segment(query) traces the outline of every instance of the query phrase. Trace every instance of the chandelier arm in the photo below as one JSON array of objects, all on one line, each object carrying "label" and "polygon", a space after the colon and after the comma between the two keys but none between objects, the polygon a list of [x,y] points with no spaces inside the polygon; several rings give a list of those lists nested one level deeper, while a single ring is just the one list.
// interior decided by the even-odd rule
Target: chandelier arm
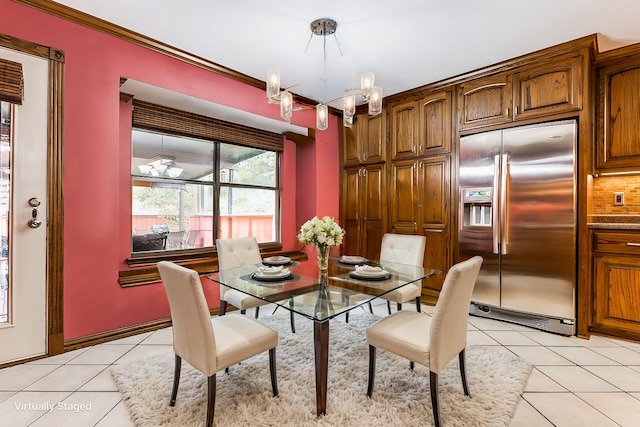
[{"label": "chandelier arm", "polygon": [[336,44],[340,53],[341,58],[343,55],[339,41],[338,41],[336,33],[334,31],[333,35],[336,42]]},{"label": "chandelier arm", "polygon": [[306,47],[304,53],[305,54],[307,53],[309,46],[314,34],[315,33],[311,32],[310,37],[306,45]]}]

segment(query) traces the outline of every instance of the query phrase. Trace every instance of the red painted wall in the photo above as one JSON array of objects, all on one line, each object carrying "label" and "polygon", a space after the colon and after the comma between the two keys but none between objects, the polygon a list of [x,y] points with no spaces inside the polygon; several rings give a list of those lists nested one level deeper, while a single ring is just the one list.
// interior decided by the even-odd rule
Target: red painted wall
[{"label": "red painted wall", "polygon": [[[130,106],[119,101],[119,78],[126,77],[279,120],[279,107],[267,104],[263,91],[114,38],[6,0],[0,0],[1,33],[36,43],[61,49],[65,52],[64,107],[64,207],[65,211],[64,256],[64,339],[70,339],[169,317],[168,305],[161,283],[122,289],[118,283],[118,271],[126,268],[131,230],[130,181],[130,129],[120,123],[130,123]],[[282,241],[284,250],[298,249],[296,234],[302,222],[315,214],[338,216],[338,122],[334,117],[327,131],[317,132],[317,143],[301,148],[286,140],[283,161]],[[212,308],[219,305],[217,286],[204,279],[206,295]],[[294,114],[293,123],[303,126],[314,126],[313,111]]]}]

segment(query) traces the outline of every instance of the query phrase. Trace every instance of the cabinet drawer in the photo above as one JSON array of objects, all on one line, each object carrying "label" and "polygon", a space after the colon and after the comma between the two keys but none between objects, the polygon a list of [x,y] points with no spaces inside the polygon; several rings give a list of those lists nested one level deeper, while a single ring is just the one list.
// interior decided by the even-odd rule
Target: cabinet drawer
[{"label": "cabinet drawer", "polygon": [[640,233],[617,233],[597,232],[594,236],[594,251],[598,252],[630,254],[640,255]]}]

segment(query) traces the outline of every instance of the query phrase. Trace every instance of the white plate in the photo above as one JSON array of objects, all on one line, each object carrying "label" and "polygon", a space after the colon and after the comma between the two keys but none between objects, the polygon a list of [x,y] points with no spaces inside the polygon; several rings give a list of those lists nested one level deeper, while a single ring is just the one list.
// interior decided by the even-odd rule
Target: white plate
[{"label": "white plate", "polygon": [[363,257],[357,256],[347,256],[343,255],[340,259],[339,261],[344,264],[355,265],[364,263],[368,261],[368,259]]},{"label": "white plate", "polygon": [[267,265],[286,265],[292,262],[290,257],[280,256],[272,256],[263,259],[263,263]]},{"label": "white plate", "polygon": [[275,267],[264,267],[259,270],[253,274],[253,277],[259,279],[274,279],[274,280],[291,276],[291,272],[289,268]]},{"label": "white plate", "polygon": [[390,278],[390,273],[386,271],[384,271],[377,273],[361,273],[354,271],[349,272],[349,276],[356,279],[367,280],[385,280]]}]

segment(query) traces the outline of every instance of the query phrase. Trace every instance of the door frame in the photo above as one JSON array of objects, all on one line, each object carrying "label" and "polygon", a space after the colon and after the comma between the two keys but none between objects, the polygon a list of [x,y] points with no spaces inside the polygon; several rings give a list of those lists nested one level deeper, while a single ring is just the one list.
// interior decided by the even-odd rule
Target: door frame
[{"label": "door frame", "polygon": [[[0,46],[20,52],[44,58],[49,61],[49,79],[47,141],[47,209],[48,214],[46,250],[46,273],[47,345],[47,352],[45,356],[50,356],[64,352],[63,293],[64,225],[63,184],[63,107],[64,51],[51,47],[44,46],[0,33]],[[23,363],[26,359],[9,363],[0,367]]]}]

